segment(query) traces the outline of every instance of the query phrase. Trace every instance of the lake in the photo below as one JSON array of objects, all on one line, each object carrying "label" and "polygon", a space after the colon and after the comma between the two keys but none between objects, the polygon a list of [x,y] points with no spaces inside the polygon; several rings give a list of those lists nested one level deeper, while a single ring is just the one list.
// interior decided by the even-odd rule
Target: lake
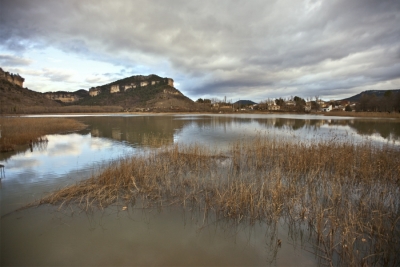
[{"label": "lake", "polygon": [[[172,265],[176,266],[221,265],[311,266],[318,265],[318,260],[314,255],[312,246],[303,236],[307,232],[303,229],[292,230],[283,220],[271,225],[262,222],[249,225],[217,220],[211,216],[206,219],[197,212],[173,206],[161,209],[142,209],[139,203],[124,210],[118,204],[101,211],[87,213],[73,207],[61,208],[47,205],[16,211],[19,208],[55,190],[88,178],[116,160],[176,143],[189,144],[194,143],[223,150],[239,139],[251,139],[259,135],[270,135],[312,143],[325,140],[348,141],[356,143],[367,142],[380,146],[388,145],[400,147],[400,121],[392,119],[372,119],[294,115],[220,115],[104,115],[92,116],[78,115],[72,117],[88,125],[87,129],[79,132],[47,136],[48,142],[35,147],[31,150],[27,147],[14,152],[0,154],[0,164],[5,165],[5,175],[1,182],[1,266],[25,266],[29,265],[52,266],[83,266]],[[281,240],[281,246],[277,246],[277,239]]]}]

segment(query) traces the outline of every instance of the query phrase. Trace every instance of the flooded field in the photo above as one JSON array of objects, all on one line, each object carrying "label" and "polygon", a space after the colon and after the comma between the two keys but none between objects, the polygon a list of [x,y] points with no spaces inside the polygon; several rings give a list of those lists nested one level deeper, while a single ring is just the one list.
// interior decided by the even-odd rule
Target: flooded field
[{"label": "flooded field", "polygon": [[331,142],[351,142],[355,144],[367,143],[376,147],[388,146],[392,149],[399,148],[400,122],[395,120],[371,120],[344,118],[323,118],[316,116],[267,116],[257,115],[227,116],[111,116],[75,117],[89,126],[86,130],[77,133],[47,136],[49,142],[43,146],[0,155],[0,164],[5,165],[5,176],[2,180],[1,197],[1,265],[13,266],[39,265],[43,266],[120,265],[174,265],[189,266],[208,265],[242,266],[246,265],[281,266],[309,266],[323,264],[305,223],[291,224],[281,218],[273,224],[269,220],[237,224],[237,220],[222,219],[210,213],[206,217],[200,209],[170,205],[166,206],[154,205],[143,209],[144,204],[138,199],[134,206],[116,203],[103,210],[84,212],[78,207],[66,206],[60,209],[56,206],[45,205],[14,212],[18,208],[47,195],[52,191],[88,178],[116,160],[134,155],[139,155],[177,144],[188,145],[195,144],[224,152],[238,140],[253,140],[260,135],[275,136],[285,140],[303,140],[307,145],[324,140]]}]

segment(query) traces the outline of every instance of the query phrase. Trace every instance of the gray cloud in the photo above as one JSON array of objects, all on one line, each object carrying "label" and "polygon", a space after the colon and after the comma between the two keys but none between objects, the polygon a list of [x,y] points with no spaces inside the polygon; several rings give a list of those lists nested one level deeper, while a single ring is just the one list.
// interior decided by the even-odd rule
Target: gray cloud
[{"label": "gray cloud", "polygon": [[[9,50],[25,52],[31,47],[52,46],[69,53],[78,54],[85,58],[108,62],[130,70],[126,74],[149,71],[143,74],[162,72],[172,77],[189,96],[216,95],[236,98],[246,94],[258,98],[295,93],[307,95],[339,94],[378,82],[399,79],[400,37],[400,2],[388,0],[351,0],[326,1],[312,0],[296,1],[292,0],[280,1],[185,1],[181,0],[167,1],[41,1],[3,0],[0,15],[0,38],[5,41],[0,45]],[[69,77],[53,77],[62,79]]]},{"label": "gray cloud", "polygon": [[3,66],[8,66],[12,67],[17,66],[24,66],[29,65],[31,64],[31,60],[24,58],[14,56],[10,55],[0,55],[0,64]]},{"label": "gray cloud", "polygon": [[65,82],[70,81],[70,79],[73,75],[70,73],[63,71],[51,69],[43,69],[42,72],[42,76],[47,78],[51,81],[56,82]]}]

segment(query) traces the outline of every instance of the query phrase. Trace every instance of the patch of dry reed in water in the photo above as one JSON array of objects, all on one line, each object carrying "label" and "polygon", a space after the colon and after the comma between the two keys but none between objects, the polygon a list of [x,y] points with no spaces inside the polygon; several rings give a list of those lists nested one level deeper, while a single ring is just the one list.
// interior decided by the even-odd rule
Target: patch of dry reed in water
[{"label": "patch of dry reed in water", "polygon": [[265,137],[260,137],[250,142],[235,142],[228,151],[223,153],[195,145],[186,146],[174,145],[146,155],[123,159],[117,164],[112,164],[101,173],[87,180],[60,190],[40,200],[37,204],[49,203],[54,204],[76,203],[86,211],[98,206],[102,208],[113,203],[132,203],[138,198],[143,199],[146,206],[179,204],[187,208],[200,210],[206,216],[212,211],[219,218],[226,218],[253,223],[257,221],[275,222],[282,218],[292,224],[296,224],[308,228],[316,242],[316,252],[327,264],[350,265],[399,264],[400,238],[399,192],[400,182],[400,151],[393,146],[377,147],[370,143],[358,145],[328,141],[321,141],[311,144]]},{"label": "patch of dry reed in water", "polygon": [[48,134],[53,134],[63,132],[68,132],[85,128],[85,125],[75,120],[67,118],[32,118],[10,117],[0,117],[1,132],[0,147],[0,151],[5,150],[12,150],[13,146],[18,145],[26,145],[31,142],[34,143],[42,141],[44,136]]}]

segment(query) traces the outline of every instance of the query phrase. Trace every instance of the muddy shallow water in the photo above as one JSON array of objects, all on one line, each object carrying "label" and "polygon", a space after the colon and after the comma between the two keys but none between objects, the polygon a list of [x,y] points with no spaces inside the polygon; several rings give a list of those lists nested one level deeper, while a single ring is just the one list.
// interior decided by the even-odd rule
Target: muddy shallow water
[{"label": "muddy shallow water", "polygon": [[[264,116],[260,115],[221,116],[83,116],[75,117],[90,126],[86,130],[76,133],[48,136],[49,142],[42,146],[14,153],[0,154],[0,164],[5,165],[5,176],[1,183],[1,266],[99,266],[167,265],[198,266],[268,265],[275,266],[310,266],[319,264],[313,254],[311,245],[299,237],[301,233],[292,233],[283,222],[273,226],[263,223],[235,226],[232,222],[216,221],[211,217],[204,221],[203,215],[176,207],[157,209],[142,209],[139,203],[124,210],[122,206],[115,205],[104,210],[88,214],[75,207],[60,210],[53,206],[44,206],[13,212],[18,208],[45,195],[49,192],[84,179],[97,172],[104,166],[119,158],[141,153],[145,149],[157,149],[160,145],[180,143],[197,143],[222,149],[238,138],[251,138],[260,133],[280,136],[286,138],[302,137],[311,141],[317,138],[332,138],[357,142],[372,142],[378,145],[390,144],[397,146],[400,133],[400,123],[395,120],[384,121],[343,118],[328,119],[315,116]],[[157,140],[163,140],[159,145]]]},{"label": "muddy shallow water", "polygon": [[115,207],[94,214],[57,212],[54,208],[41,207],[27,210],[12,214],[2,219],[2,266],[118,266],[156,265],[161,266],[258,266],[270,265],[279,266],[310,266],[315,265],[315,260],[312,255],[293,245],[294,241],[287,238],[287,231],[280,225],[274,233],[284,242],[279,249],[275,244],[271,246],[265,239],[269,226],[262,224],[238,228],[223,222],[213,222],[211,218],[204,222],[195,218],[179,209],[147,210],[138,209],[122,211]]}]

